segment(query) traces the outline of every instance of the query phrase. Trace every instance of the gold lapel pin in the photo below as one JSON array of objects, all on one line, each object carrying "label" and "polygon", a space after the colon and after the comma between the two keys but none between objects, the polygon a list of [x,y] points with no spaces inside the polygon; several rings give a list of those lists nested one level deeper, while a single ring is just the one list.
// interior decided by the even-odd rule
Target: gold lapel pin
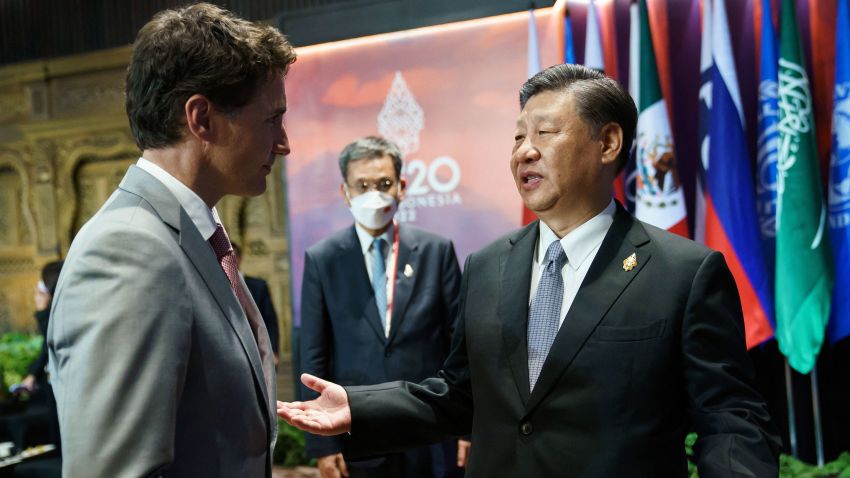
[{"label": "gold lapel pin", "polygon": [[413,276],[414,271],[411,265],[410,264],[406,264],[403,273],[405,277],[409,278]]},{"label": "gold lapel pin", "polygon": [[623,270],[627,272],[633,270],[638,264],[637,260],[636,255],[637,254],[633,253],[629,256],[623,260]]}]

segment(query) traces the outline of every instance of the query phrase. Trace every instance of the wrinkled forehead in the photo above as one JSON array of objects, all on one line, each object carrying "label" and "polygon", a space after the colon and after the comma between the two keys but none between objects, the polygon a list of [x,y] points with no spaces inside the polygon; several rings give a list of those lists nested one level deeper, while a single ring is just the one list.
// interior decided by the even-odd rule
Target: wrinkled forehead
[{"label": "wrinkled forehead", "polygon": [[527,124],[535,124],[546,121],[550,121],[559,119],[564,120],[573,115],[574,111],[572,93],[565,90],[548,90],[536,94],[528,99],[525,105],[518,115],[516,123],[518,127]]}]

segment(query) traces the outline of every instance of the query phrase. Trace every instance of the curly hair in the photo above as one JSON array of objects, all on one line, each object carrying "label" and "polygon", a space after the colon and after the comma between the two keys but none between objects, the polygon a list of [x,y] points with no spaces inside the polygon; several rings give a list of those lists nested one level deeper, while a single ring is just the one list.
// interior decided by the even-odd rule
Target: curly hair
[{"label": "curly hair", "polygon": [[186,102],[192,95],[200,94],[206,97],[219,109],[227,113],[235,112],[250,101],[257,90],[273,74],[285,74],[297,57],[294,49],[281,32],[271,26],[247,21],[215,5],[199,3],[187,7],[159,12],[138,32],[126,79],[126,110],[136,143],[142,150],[163,148],[179,142],[182,137],[185,123],[183,109]]}]

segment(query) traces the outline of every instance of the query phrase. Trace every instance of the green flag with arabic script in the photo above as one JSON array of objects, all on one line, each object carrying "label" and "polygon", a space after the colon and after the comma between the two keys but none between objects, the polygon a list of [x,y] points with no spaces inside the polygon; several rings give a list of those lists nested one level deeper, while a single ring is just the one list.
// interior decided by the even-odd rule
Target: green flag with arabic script
[{"label": "green flag with arabic script", "polygon": [[795,16],[795,1],[783,0],[782,9],[779,71],[780,141],[777,186],[776,269],[776,336],[781,352],[786,356],[791,367],[801,373],[809,373],[814,366],[824,338],[825,327],[829,316],[832,279],[831,259],[827,234],[826,217],[817,153],[812,109],[813,103],[804,62],[799,32]]}]

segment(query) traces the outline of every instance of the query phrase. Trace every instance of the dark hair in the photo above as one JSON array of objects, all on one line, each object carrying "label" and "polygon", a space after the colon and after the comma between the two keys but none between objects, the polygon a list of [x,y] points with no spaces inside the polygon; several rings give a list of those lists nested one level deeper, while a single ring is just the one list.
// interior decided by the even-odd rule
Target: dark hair
[{"label": "dark hair", "polygon": [[562,91],[566,93],[572,93],[578,114],[590,127],[594,135],[598,135],[605,124],[616,123],[621,127],[623,134],[623,143],[618,158],[618,172],[624,168],[629,158],[631,146],[634,139],[637,121],[637,109],[629,93],[616,81],[596,70],[579,65],[569,64],[560,64],[541,71],[526,81],[519,90],[520,108],[524,108],[528,100],[536,94],[548,91]]},{"label": "dark hair", "polygon": [[64,261],[54,261],[44,265],[41,272],[41,279],[51,296],[53,295],[56,289],[63,262]]},{"label": "dark hair", "polygon": [[355,161],[363,159],[373,159],[382,157],[386,155],[392,159],[397,179],[401,177],[402,161],[402,154],[398,146],[394,143],[380,136],[368,136],[360,138],[349,144],[341,151],[339,158],[339,167],[344,181],[347,181],[348,166],[351,161]]},{"label": "dark hair", "polygon": [[199,3],[187,7],[159,12],[138,32],[126,79],[126,109],[131,129],[137,144],[142,150],[167,147],[179,141],[183,135],[184,117],[183,109],[188,98],[195,94],[205,95],[218,108],[228,113],[233,112],[250,102],[257,88],[274,73],[285,73],[296,58],[293,48],[282,34],[274,27],[246,21],[219,7],[204,3]]}]

